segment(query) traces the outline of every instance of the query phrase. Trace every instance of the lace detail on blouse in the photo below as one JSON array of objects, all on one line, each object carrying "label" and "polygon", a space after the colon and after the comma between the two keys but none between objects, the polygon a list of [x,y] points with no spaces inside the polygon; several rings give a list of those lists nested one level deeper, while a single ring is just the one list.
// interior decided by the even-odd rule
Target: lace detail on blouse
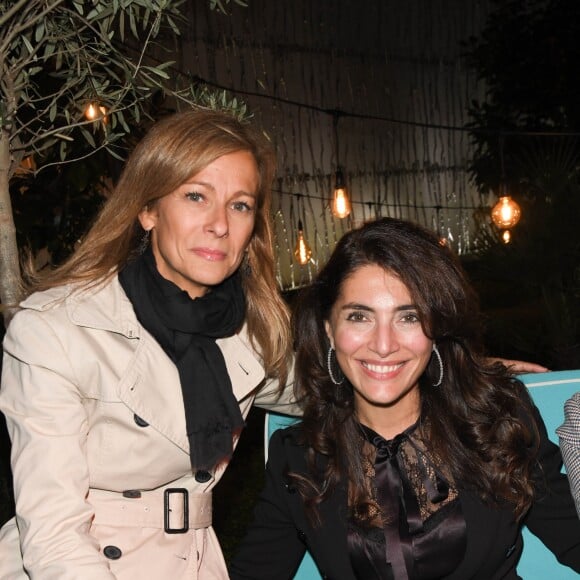
[{"label": "lace detail on blouse", "polygon": [[365,438],[363,445],[363,467],[368,483],[368,495],[371,499],[367,523],[362,524],[351,517],[349,531],[349,548],[354,570],[359,578],[426,580],[441,577],[453,571],[463,557],[466,539],[465,524],[460,505],[458,491],[449,472],[433,454],[428,452],[415,424],[389,442],[370,429],[361,425]]}]

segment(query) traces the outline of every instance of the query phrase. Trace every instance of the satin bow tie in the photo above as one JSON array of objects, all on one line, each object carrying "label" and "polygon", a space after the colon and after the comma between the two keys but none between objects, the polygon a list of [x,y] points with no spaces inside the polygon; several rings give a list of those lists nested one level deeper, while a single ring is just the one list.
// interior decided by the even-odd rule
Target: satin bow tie
[{"label": "satin bow tie", "polygon": [[376,449],[374,468],[377,499],[382,510],[383,528],[386,544],[386,557],[392,568],[394,577],[398,579],[409,579],[409,571],[413,569],[412,536],[423,531],[423,525],[418,501],[408,477],[400,448],[406,440],[416,451],[421,480],[419,487],[423,485],[431,502],[436,503],[447,499],[450,487],[435,470],[435,483],[429,478],[426,467],[421,459],[424,455],[408,435],[416,428],[416,423],[389,441],[364,425],[362,426],[366,436]]}]

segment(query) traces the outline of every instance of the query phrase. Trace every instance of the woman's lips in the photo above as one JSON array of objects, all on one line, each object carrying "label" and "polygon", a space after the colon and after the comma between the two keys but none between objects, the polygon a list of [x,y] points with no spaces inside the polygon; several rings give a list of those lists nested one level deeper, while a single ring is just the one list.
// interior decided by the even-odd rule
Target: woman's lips
[{"label": "woman's lips", "polygon": [[226,253],[222,251],[209,248],[195,248],[191,250],[191,251],[198,256],[206,260],[211,261],[220,261],[226,258]]}]

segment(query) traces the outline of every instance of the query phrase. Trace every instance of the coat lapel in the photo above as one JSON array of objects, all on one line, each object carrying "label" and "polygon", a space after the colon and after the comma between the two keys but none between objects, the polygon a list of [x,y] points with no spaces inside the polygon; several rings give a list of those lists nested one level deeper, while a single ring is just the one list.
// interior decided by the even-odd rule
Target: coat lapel
[{"label": "coat lapel", "polygon": [[[133,342],[135,347],[133,358],[118,361],[117,365],[125,370],[121,373],[118,389],[119,398],[137,415],[189,454],[189,444],[187,439],[183,401],[177,368],[156,341],[137,321],[131,304],[115,276],[110,283],[91,293],[89,299],[85,293],[73,294],[67,302],[69,317],[74,324],[109,332]],[[239,336],[235,335],[216,342],[222,351],[236,398],[239,402],[255,389],[262,381],[265,375],[263,367]],[[115,357],[114,341],[111,341],[111,358]]]}]

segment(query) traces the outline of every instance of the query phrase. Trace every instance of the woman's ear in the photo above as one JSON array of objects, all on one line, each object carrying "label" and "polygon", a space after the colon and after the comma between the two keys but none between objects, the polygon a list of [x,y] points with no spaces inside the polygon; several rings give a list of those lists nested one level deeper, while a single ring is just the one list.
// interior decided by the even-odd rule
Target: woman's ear
[{"label": "woman's ear", "polygon": [[155,210],[150,208],[149,206],[146,206],[138,215],[139,222],[144,230],[148,231],[152,230],[156,223],[157,216]]},{"label": "woman's ear", "polygon": [[332,329],[330,324],[329,321],[324,321],[324,325],[327,336],[330,342],[330,346],[334,349],[334,340],[332,332]]}]

